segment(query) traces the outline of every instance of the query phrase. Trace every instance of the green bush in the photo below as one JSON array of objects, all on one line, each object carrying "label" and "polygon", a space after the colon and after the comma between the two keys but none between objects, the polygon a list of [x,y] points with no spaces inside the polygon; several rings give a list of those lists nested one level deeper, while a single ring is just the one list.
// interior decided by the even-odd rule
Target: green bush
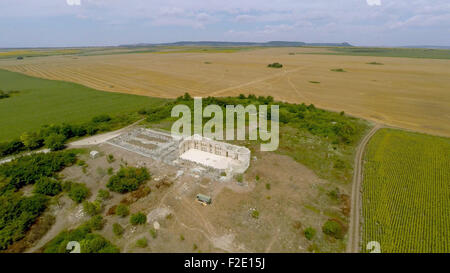
[{"label": "green bush", "polygon": [[254,209],[251,213],[252,218],[257,219],[258,219],[260,214],[259,215],[259,211],[255,210]]},{"label": "green bush", "polygon": [[66,138],[64,135],[60,134],[50,134],[45,140],[45,144],[51,151],[55,151],[64,149],[65,148],[65,144]]},{"label": "green bush", "polygon": [[316,233],[316,230],[314,228],[310,227],[309,227],[304,230],[304,234],[306,238],[306,239],[311,240],[312,240]]},{"label": "green bush", "polygon": [[277,62],[271,64],[269,64],[268,67],[273,68],[282,68],[283,66],[283,65]]},{"label": "green bush", "polygon": [[44,139],[35,132],[29,132],[31,133],[26,132],[28,133],[23,133],[20,137],[20,139],[26,148],[30,150],[38,149],[44,145]]},{"label": "green bush", "polygon": [[110,153],[107,157],[108,164],[109,163],[113,163],[115,160],[114,156],[111,154]]},{"label": "green bush", "polygon": [[90,192],[88,188],[84,185],[86,184],[71,182],[66,182],[64,185],[64,189],[68,192],[68,196],[74,201],[78,203],[80,203],[85,199],[87,198]]},{"label": "green bush", "polygon": [[157,236],[157,231],[153,228],[152,227],[149,231],[149,232],[153,239],[155,239]]},{"label": "green bush", "polygon": [[98,214],[101,213],[101,212],[103,208],[101,202],[97,201],[92,202],[86,201],[84,201],[83,204],[83,208],[84,212],[90,216],[93,216]]},{"label": "green bush", "polygon": [[123,235],[124,231],[124,229],[120,224],[116,223],[114,223],[113,226],[113,233],[117,236],[119,237]]},{"label": "green bush", "polygon": [[97,198],[96,199],[100,201],[102,201],[106,200],[110,198],[110,192],[108,190],[104,189],[100,189],[97,194]]},{"label": "green bush", "polygon": [[52,196],[56,195],[61,192],[62,188],[61,183],[58,181],[51,178],[46,177],[42,177],[35,183],[34,188],[34,193],[37,193]]},{"label": "green bush", "polygon": [[140,185],[146,180],[150,179],[150,175],[146,168],[122,167],[117,173],[110,178],[108,184],[107,182],[107,187],[112,191],[118,192],[120,193],[124,193],[132,191],[137,190]]},{"label": "green bush", "polygon": [[342,227],[337,221],[333,220],[329,220],[323,225],[322,229],[323,233],[324,233],[337,239],[342,239],[343,237],[343,231]]},{"label": "green bush", "polygon": [[138,240],[137,239],[136,246],[142,248],[143,248],[147,247],[148,243],[147,238],[143,237],[145,238],[142,238]]},{"label": "green bush", "polygon": [[146,223],[147,219],[146,215],[140,212],[133,214],[130,218],[130,223],[133,225],[142,225]]},{"label": "green bush", "polygon": [[66,253],[71,251],[66,249],[68,242],[72,241],[76,241],[80,243],[81,253],[118,253],[119,249],[114,245],[100,235],[91,233],[99,227],[92,223],[93,219],[98,224],[99,220],[102,219],[101,216],[97,216],[89,221],[81,225],[77,228],[72,230],[67,231],[63,231],[56,236],[56,237],[46,244],[43,248],[44,253]]},{"label": "green bush", "polygon": [[129,209],[126,205],[122,204],[120,204],[116,206],[115,210],[115,214],[122,217],[125,217],[129,215]]},{"label": "green bush", "polygon": [[93,230],[102,230],[104,226],[105,221],[103,219],[101,215],[94,215],[90,220],[85,223],[86,226]]}]

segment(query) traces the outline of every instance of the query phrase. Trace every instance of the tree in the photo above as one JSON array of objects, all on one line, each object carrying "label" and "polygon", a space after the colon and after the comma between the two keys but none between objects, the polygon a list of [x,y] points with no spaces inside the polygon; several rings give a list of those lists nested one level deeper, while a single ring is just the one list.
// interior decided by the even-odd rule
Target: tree
[{"label": "tree", "polygon": [[113,232],[116,236],[120,237],[124,232],[124,228],[119,224],[118,223],[114,223],[113,226]]},{"label": "tree", "polygon": [[130,223],[133,225],[142,225],[146,223],[147,219],[146,215],[140,212],[133,214],[130,218]]},{"label": "tree", "polygon": [[70,198],[74,201],[78,203],[81,203],[89,194],[89,190],[84,184],[71,182],[66,182],[66,184],[64,187],[68,190],[68,194]]},{"label": "tree", "polygon": [[125,217],[129,215],[129,209],[126,205],[122,204],[120,204],[116,206],[115,210],[115,214],[122,217]]},{"label": "tree", "polygon": [[37,193],[46,195],[51,196],[58,195],[56,194],[60,193],[62,188],[60,182],[51,178],[46,177],[42,177],[35,183],[34,188],[34,192]]},{"label": "tree", "polygon": [[343,238],[343,232],[342,227],[337,221],[333,220],[329,220],[323,225],[322,229],[323,233],[336,238],[337,239],[339,239]]},{"label": "tree", "polygon": [[66,136],[61,134],[50,134],[45,140],[45,144],[50,150],[55,151],[64,149],[65,145],[64,145],[66,138]]},{"label": "tree", "polygon": [[97,201],[92,202],[86,201],[84,201],[83,204],[83,209],[85,213],[91,216],[97,215],[97,214],[101,213],[103,207],[102,206],[101,202]]},{"label": "tree", "polygon": [[109,199],[110,195],[110,192],[108,190],[104,189],[100,189],[98,192],[97,196],[97,200],[102,201]]},{"label": "tree", "polygon": [[21,140],[25,147],[31,150],[33,150],[39,148],[43,146],[43,139],[35,132],[31,132],[33,133],[23,133],[20,137]]}]

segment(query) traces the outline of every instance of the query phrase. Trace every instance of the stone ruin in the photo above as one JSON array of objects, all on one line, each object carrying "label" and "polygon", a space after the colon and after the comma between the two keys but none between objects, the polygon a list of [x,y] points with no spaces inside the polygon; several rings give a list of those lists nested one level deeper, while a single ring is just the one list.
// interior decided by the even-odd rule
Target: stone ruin
[{"label": "stone ruin", "polygon": [[250,150],[244,147],[234,145],[223,142],[216,141],[199,135],[189,136],[188,137],[174,136],[168,133],[144,128],[140,127],[120,135],[107,141],[111,145],[163,162],[170,165],[200,165],[214,171],[225,172],[227,175],[235,173],[243,173],[249,167],[250,161]]}]

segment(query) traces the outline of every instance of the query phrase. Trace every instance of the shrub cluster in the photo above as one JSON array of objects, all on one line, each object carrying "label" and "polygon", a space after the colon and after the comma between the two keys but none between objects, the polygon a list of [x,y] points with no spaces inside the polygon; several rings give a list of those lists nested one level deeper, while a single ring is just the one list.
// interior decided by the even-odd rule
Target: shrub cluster
[{"label": "shrub cluster", "polygon": [[337,239],[342,239],[344,235],[343,233],[343,229],[341,225],[341,224],[334,220],[329,220],[323,225],[322,229],[323,233],[324,233]]},{"label": "shrub cluster", "polygon": [[[20,157],[8,163],[0,165],[0,250],[7,249],[9,245],[23,238],[26,232],[46,208],[49,198],[44,195],[52,196],[57,195],[62,189],[61,183],[52,177],[65,167],[74,163],[76,159],[76,154],[70,151],[65,151],[45,154],[36,154]],[[30,197],[25,197],[17,190],[28,184],[34,184],[34,194]]]},{"label": "shrub cluster", "polygon": [[283,66],[283,65],[277,62],[271,64],[269,64],[268,67],[273,68],[282,68]]},{"label": "shrub cluster", "polygon": [[61,183],[58,181],[54,179],[47,177],[43,177],[39,179],[39,180],[35,182],[34,187],[34,193],[42,194],[50,196],[54,196],[61,192],[62,188]]},{"label": "shrub cluster", "polygon": [[39,215],[45,210],[47,204],[48,198],[43,195],[37,194],[30,197],[24,197],[20,194],[11,191],[0,196],[0,250],[8,249],[6,248],[14,242],[21,239],[25,236],[25,233],[34,222]]},{"label": "shrub cluster", "polygon": [[126,205],[122,204],[120,204],[116,206],[115,210],[115,214],[121,217],[125,217],[129,215],[129,209]]},{"label": "shrub cluster", "polygon": [[52,240],[44,246],[44,253],[66,253],[71,251],[66,249],[67,244],[71,241],[76,241],[80,243],[80,249],[82,253],[118,253],[119,249],[114,245],[103,237],[101,235],[93,233],[93,231],[103,228],[103,220],[101,216],[97,216],[75,229],[67,231],[63,231],[60,233]]},{"label": "shrub cluster", "polygon": [[133,225],[142,225],[146,223],[147,219],[146,215],[140,212],[133,214],[130,218],[130,223]]},{"label": "shrub cluster", "polygon": [[59,152],[34,154],[20,157],[8,163],[0,165],[0,175],[8,178],[10,182],[0,190],[0,194],[6,190],[11,189],[18,189],[25,185],[32,184],[39,180],[42,177],[51,177],[57,172],[61,171],[63,168],[72,165],[76,160],[76,153],[71,151],[63,151]]},{"label": "shrub cluster", "polygon": [[88,197],[90,193],[89,189],[84,185],[86,184],[67,181],[63,185],[63,190],[67,192],[69,197],[74,201],[78,203],[80,203]]},{"label": "shrub cluster", "polygon": [[150,174],[146,168],[122,167],[118,172],[109,179],[107,186],[110,190],[115,192],[124,193],[132,191],[137,190],[142,183],[150,178]]}]

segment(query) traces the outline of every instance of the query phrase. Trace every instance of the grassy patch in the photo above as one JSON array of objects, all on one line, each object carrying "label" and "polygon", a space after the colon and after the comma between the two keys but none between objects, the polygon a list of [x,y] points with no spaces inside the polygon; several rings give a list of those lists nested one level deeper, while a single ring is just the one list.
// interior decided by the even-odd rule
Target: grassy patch
[{"label": "grassy patch", "polygon": [[[149,107],[160,103],[164,100],[140,96],[106,92],[95,90],[78,84],[60,81],[55,81],[36,78],[13,72],[0,70],[0,89],[5,92],[13,90],[20,91],[20,95],[12,96],[7,99],[0,100],[0,142],[19,137],[22,133],[30,131],[36,131],[46,124],[79,123],[87,122],[97,115],[114,113],[114,115],[126,114],[134,112],[143,107]],[[131,120],[136,120],[140,117],[135,113]]]}]

